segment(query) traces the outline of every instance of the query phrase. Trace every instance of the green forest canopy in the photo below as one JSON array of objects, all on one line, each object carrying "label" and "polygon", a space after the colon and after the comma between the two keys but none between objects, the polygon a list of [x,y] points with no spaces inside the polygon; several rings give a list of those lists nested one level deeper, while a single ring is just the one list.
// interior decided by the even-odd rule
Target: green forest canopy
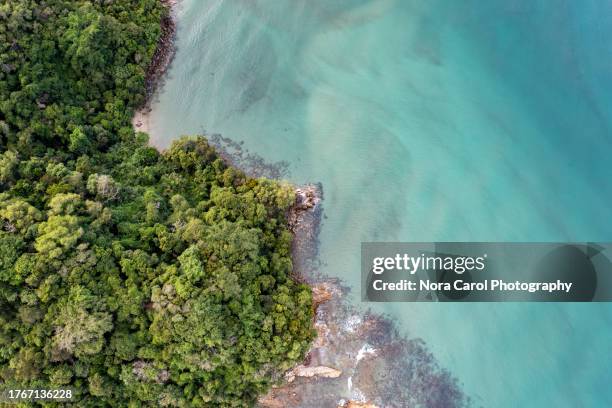
[{"label": "green forest canopy", "polygon": [[313,337],[310,288],[293,281],[286,213],[295,198],[291,187],[265,179],[253,179],[223,162],[204,138],[182,138],[163,154],[147,145],[147,135],[133,132],[130,122],[133,110],[145,102],[145,74],[160,35],[160,22],[169,12],[156,0],[62,1],[13,0],[0,4],[0,310],[0,388],[73,388],[77,406],[249,406],[288,368],[302,359]]}]

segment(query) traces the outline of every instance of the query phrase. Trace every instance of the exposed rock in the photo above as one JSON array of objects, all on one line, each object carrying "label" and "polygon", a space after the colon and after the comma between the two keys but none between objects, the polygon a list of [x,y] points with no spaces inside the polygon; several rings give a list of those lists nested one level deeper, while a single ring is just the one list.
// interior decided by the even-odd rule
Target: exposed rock
[{"label": "exposed rock", "polygon": [[176,1],[161,1],[168,9],[168,14],[161,19],[161,35],[158,41],[157,47],[152,57],[146,72],[145,81],[148,103],[154,91],[156,90],[160,80],[165,73],[171,62],[175,53],[175,48],[174,43],[176,32],[176,24],[173,13],[173,8],[176,4]]},{"label": "exposed rock", "polygon": [[339,405],[338,404],[338,408],[379,408],[378,406],[372,403],[368,402],[349,401],[344,403]]},{"label": "exposed rock", "polygon": [[295,201],[292,207],[290,208],[288,220],[290,229],[295,232],[301,221],[302,216],[305,212],[314,211],[321,199],[319,191],[316,185],[309,184],[298,188],[295,191]]},{"label": "exposed rock", "polygon": [[325,366],[309,366],[299,365],[291,371],[294,377],[316,377],[335,378],[339,377],[343,373],[340,370],[333,368]]},{"label": "exposed rock", "polygon": [[336,289],[329,283],[327,282],[323,282],[312,286],[312,296],[313,304],[315,307],[331,299]]},{"label": "exposed rock", "polygon": [[318,203],[319,199],[317,195],[316,189],[313,185],[309,185],[296,189],[296,199],[295,208],[299,210],[306,210],[314,207]]}]

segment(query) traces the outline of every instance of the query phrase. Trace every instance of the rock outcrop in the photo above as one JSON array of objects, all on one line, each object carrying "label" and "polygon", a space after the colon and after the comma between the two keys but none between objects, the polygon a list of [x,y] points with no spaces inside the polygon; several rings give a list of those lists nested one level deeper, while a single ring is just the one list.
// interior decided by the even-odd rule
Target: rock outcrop
[{"label": "rock outcrop", "polygon": [[378,406],[372,403],[367,402],[349,401],[339,405],[338,406],[337,408],[379,408]]},{"label": "rock outcrop", "polygon": [[[311,211],[315,210],[321,199],[319,190],[316,185],[309,184],[298,188],[295,191],[295,202],[289,210],[288,219],[289,228],[295,233],[296,233],[299,226],[305,213]],[[313,239],[315,236],[310,234],[306,237],[300,237],[300,239],[305,240]]]},{"label": "rock outcrop", "polygon": [[337,289],[333,287],[333,285],[327,282],[322,282],[312,286],[312,298],[313,304],[315,308],[319,305],[328,301],[332,298]]},{"label": "rock outcrop", "polygon": [[298,365],[285,374],[286,381],[290,383],[294,381],[296,377],[302,377],[311,378],[315,377],[324,378],[335,378],[339,377],[342,373],[342,371],[331,367],[323,366],[312,366]]}]

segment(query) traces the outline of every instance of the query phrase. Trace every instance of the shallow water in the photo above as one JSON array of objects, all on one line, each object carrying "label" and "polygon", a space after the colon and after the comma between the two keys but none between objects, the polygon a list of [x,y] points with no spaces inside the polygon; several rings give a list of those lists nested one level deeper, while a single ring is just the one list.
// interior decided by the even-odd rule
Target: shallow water
[{"label": "shallow water", "polygon": [[[151,116],[151,140],[162,148],[178,135],[207,131],[243,141],[246,148],[270,161],[289,161],[290,181],[323,183],[325,220],[320,234],[322,272],[345,279],[358,295],[360,241],[490,240],[495,241],[611,241],[612,168],[609,164],[612,140],[612,4],[604,1],[391,1],[209,1],[183,0],[178,9],[178,52]],[[423,337],[442,365],[450,369],[477,403],[494,407],[535,406],[611,406],[612,355],[612,306],[604,304],[397,304],[372,305],[377,310],[392,315],[409,336]]]}]

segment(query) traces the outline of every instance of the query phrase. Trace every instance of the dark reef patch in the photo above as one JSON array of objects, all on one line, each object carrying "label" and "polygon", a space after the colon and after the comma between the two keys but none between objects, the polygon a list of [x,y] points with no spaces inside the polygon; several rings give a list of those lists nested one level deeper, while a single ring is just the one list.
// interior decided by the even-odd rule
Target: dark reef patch
[{"label": "dark reef patch", "polygon": [[228,163],[240,169],[250,176],[256,178],[263,177],[278,180],[289,177],[289,162],[283,161],[272,163],[268,162],[259,155],[251,152],[243,147],[243,142],[237,142],[231,139],[218,134],[212,134],[206,136],[209,141],[215,148],[219,155]]}]

